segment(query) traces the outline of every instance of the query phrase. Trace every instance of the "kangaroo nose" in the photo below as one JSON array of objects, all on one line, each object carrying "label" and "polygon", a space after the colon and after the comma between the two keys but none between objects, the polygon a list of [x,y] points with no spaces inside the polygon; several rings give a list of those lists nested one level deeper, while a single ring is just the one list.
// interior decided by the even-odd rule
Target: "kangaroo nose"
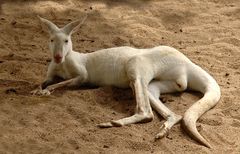
[{"label": "kangaroo nose", "polygon": [[60,63],[62,58],[63,57],[59,54],[56,54],[55,56],[54,54],[54,58],[57,63]]},{"label": "kangaroo nose", "polygon": [[61,59],[63,57],[59,54],[57,54],[53,57],[56,59]]}]

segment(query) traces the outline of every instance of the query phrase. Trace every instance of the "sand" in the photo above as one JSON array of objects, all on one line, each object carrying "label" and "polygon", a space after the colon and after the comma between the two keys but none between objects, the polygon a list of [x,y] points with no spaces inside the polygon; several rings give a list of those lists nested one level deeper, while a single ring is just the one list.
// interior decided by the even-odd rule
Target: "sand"
[{"label": "sand", "polygon": [[[137,153],[141,154],[154,153],[240,153],[240,79],[240,0],[191,0],[187,1],[181,0],[128,0],[57,0],[53,1],[41,0],[0,0],[0,153],[78,153],[105,153],[114,154]],[[83,17],[88,12],[89,16],[85,23],[72,37],[74,50],[84,53],[93,52],[104,48],[120,46],[130,46],[140,48],[146,48],[161,45],[168,45],[178,49],[192,60],[210,73],[220,85],[222,93],[221,99],[216,107],[205,114],[199,120],[197,125],[201,134],[212,144],[213,148],[209,149],[199,144],[190,138],[179,125],[175,125],[168,136],[160,140],[154,141],[154,137],[158,132],[164,120],[159,115],[155,114],[155,119],[151,122],[143,124],[136,124],[118,128],[102,129],[95,127],[98,123],[129,116],[134,112],[135,102],[132,95],[131,90],[123,90],[111,87],[62,89],[55,91],[51,96],[33,96],[29,93],[44,80],[50,59],[50,53],[48,49],[48,35],[41,27],[36,15],[49,19],[58,25],[63,26],[69,22]],[[177,113],[182,115],[189,106],[200,98],[200,93],[187,92],[161,96],[167,106]]]}]

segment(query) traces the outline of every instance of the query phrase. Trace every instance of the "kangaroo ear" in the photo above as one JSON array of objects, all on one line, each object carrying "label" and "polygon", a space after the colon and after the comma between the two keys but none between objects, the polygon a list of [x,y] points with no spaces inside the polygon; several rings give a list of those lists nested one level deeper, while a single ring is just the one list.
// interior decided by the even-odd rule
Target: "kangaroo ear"
[{"label": "kangaroo ear", "polygon": [[85,21],[87,17],[87,15],[81,20],[74,21],[68,24],[61,29],[62,31],[68,35],[70,35],[75,32],[76,32],[76,31]]},{"label": "kangaroo ear", "polygon": [[40,17],[39,15],[38,17],[40,20],[44,29],[47,29],[50,34],[56,33],[56,32],[60,30],[55,24],[48,20]]}]

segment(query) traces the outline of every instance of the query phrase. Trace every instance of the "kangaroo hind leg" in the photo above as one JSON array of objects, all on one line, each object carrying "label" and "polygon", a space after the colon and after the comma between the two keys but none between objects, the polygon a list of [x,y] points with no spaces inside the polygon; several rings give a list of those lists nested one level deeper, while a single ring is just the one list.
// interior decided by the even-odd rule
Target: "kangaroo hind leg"
[{"label": "kangaroo hind leg", "polygon": [[167,136],[167,135],[172,127],[182,119],[182,116],[176,114],[166,107],[159,98],[160,96],[160,94],[166,93],[170,93],[179,91],[179,86],[177,82],[171,81],[153,81],[149,84],[148,89],[148,94],[150,101],[151,106],[167,121],[160,127],[160,132],[154,137],[157,139],[159,139],[164,137]]}]

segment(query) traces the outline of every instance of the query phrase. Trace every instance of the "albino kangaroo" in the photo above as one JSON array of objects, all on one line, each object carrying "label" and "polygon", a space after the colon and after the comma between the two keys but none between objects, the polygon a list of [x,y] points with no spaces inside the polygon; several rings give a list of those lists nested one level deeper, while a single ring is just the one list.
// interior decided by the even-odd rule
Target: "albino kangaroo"
[{"label": "albino kangaroo", "polygon": [[[71,34],[84,22],[79,21],[71,22],[62,28],[58,28],[55,24],[45,19],[39,17],[42,23],[48,28],[50,35],[50,40],[49,45],[52,56],[52,60],[48,68],[47,77],[45,81],[40,87],[32,92],[32,94],[45,95],[49,95],[54,89],[65,86],[80,85],[87,83],[103,86],[110,85],[123,88],[131,87],[135,95],[136,103],[136,109],[135,114],[129,117],[118,120],[114,120],[110,122],[99,124],[98,127],[109,127],[122,126],[142,122],[150,122],[153,118],[152,107],[167,120],[155,138],[161,138],[167,135],[172,126],[177,123],[182,119],[184,127],[195,140],[210,148],[211,146],[199,133],[196,128],[196,120],[207,111],[216,105],[220,98],[220,88],[214,79],[206,72],[198,66],[193,63],[185,56],[174,48],[164,46],[160,46],[149,49],[137,49],[129,47],[120,47],[100,50],[96,52],[85,54],[79,53],[72,50]],[[160,94],[184,91],[187,89],[198,91],[205,95],[187,110],[183,117],[174,113],[167,108],[159,99]],[[55,84],[53,82],[56,76],[62,77],[65,81]]]}]

